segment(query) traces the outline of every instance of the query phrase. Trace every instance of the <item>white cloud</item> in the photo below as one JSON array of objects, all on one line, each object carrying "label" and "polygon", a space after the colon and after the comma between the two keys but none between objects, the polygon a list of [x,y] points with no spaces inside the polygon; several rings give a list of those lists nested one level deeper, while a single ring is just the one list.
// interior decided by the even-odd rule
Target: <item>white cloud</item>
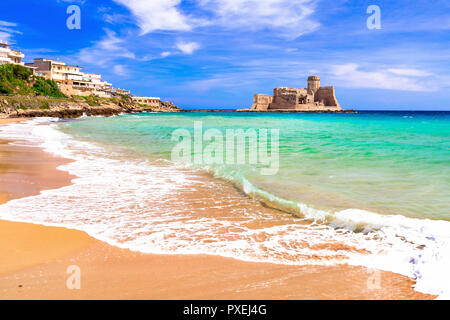
[{"label": "white cloud", "polygon": [[128,8],[134,16],[143,34],[164,30],[169,31],[191,31],[194,27],[205,26],[217,26],[227,29],[240,29],[241,31],[270,29],[278,31],[277,36],[281,38],[293,39],[315,30],[321,25],[312,19],[318,0],[200,0],[190,3],[192,15],[188,15],[180,9],[181,0],[113,0]]},{"label": "white cloud", "polygon": [[11,35],[11,34],[6,32],[0,31],[0,40],[3,41],[10,41]]},{"label": "white cloud", "polygon": [[77,55],[77,60],[87,64],[98,65],[100,66],[109,64],[112,61],[118,58],[122,58],[135,59],[135,54],[127,49],[127,44],[125,40],[117,37],[116,33],[110,30],[106,29],[106,36],[94,45],[94,46],[82,49]]},{"label": "white cloud", "polygon": [[133,13],[142,32],[142,34],[146,34],[158,30],[184,31],[188,31],[192,29],[191,25],[188,21],[188,17],[183,14],[177,7],[181,2],[181,0],[113,0],[117,3],[124,5]]},{"label": "white cloud", "polygon": [[103,14],[103,20],[108,23],[113,24],[129,23],[131,19],[126,15],[120,14],[110,14],[107,13]]},{"label": "white cloud", "polygon": [[314,31],[319,27],[319,23],[313,20],[310,16],[315,12],[316,0],[212,0],[200,0],[200,5],[207,10],[213,12],[216,17],[214,24],[219,24],[226,28],[249,30],[274,29],[279,31],[278,36],[284,38],[289,38],[294,39],[304,34]]},{"label": "white cloud", "polygon": [[[356,88],[369,88],[406,91],[435,91],[439,89],[432,81],[408,77],[408,75],[413,77],[417,76],[418,72],[411,72],[415,69],[396,69],[394,68],[375,71],[361,71],[359,64],[350,63],[346,64],[333,66],[331,72],[336,82],[335,82],[337,86]],[[392,72],[393,69],[396,72]]]},{"label": "white cloud", "polygon": [[3,27],[15,27],[18,25],[15,23],[9,22],[0,20],[0,26]]},{"label": "white cloud", "polygon": [[113,72],[117,75],[122,76],[126,76],[130,73],[128,71],[124,65],[115,65],[113,68]]},{"label": "white cloud", "polygon": [[194,42],[177,42],[176,47],[179,50],[183,53],[186,54],[190,54],[188,55],[195,53],[193,52],[197,50],[201,47],[200,46],[198,43]]},{"label": "white cloud", "polygon": [[160,55],[161,58],[164,58],[178,54],[185,54],[190,55],[200,48],[199,44],[195,42],[187,42],[179,41],[175,44],[174,48],[178,50],[170,51],[163,51]]},{"label": "white cloud", "polygon": [[169,56],[173,54],[171,53],[173,52],[165,51],[161,53],[161,57],[164,58]]},{"label": "white cloud", "polygon": [[0,40],[7,41],[11,41],[11,38],[12,40],[14,34],[22,34],[21,32],[14,29],[13,28],[17,27],[17,24],[12,22],[8,22],[6,21],[0,20]]},{"label": "white cloud", "polygon": [[399,75],[409,76],[418,77],[423,77],[430,76],[431,74],[427,72],[421,70],[413,69],[407,69],[409,68],[401,69],[403,68],[397,69],[391,68],[386,70],[394,74]]}]

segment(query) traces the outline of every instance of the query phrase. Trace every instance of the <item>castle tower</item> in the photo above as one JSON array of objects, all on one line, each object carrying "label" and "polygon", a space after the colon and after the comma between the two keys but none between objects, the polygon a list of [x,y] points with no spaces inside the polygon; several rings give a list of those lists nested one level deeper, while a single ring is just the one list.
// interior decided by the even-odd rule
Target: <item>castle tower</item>
[{"label": "castle tower", "polygon": [[308,91],[313,93],[314,95],[320,87],[320,77],[318,76],[309,76],[307,82],[307,87]]}]

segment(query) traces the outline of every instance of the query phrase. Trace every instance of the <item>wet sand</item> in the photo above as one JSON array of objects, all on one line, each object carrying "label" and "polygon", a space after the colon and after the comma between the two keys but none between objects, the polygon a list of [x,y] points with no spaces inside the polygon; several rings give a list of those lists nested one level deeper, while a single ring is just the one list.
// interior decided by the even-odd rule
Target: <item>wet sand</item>
[{"label": "wet sand", "polygon": [[[118,248],[89,237],[86,233],[62,228],[46,227],[32,224],[0,221],[0,299],[7,299],[431,299],[435,297],[415,292],[412,287],[414,282],[406,277],[391,273],[344,265],[327,267],[305,267],[281,265],[266,263],[253,263],[215,256],[197,255],[162,255],[144,254]],[[54,157],[37,148],[12,146],[3,140],[0,144],[0,202],[37,194],[42,190],[58,188],[70,184],[72,176],[55,168],[69,160]],[[67,289],[66,282],[70,276],[67,272],[68,266],[77,265],[81,272],[81,289]],[[6,123],[0,119],[0,125]]]}]

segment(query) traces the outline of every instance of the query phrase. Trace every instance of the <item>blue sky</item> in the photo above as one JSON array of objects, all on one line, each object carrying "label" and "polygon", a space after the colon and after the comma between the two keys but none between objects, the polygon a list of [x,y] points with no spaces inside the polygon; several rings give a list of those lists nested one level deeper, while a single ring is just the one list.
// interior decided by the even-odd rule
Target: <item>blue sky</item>
[{"label": "blue sky", "polygon": [[[253,93],[271,94],[273,88],[278,86],[305,87],[307,75],[320,75],[322,85],[334,85],[342,107],[358,109],[375,109],[450,110],[450,0],[385,1],[305,0],[37,0],[3,0],[0,15],[0,39],[7,40],[25,53],[27,62],[37,57],[53,58],[84,67],[84,71],[101,73],[104,79],[118,87],[130,89],[135,95],[158,96],[185,108],[236,108],[251,107]],[[66,27],[67,9],[73,3],[81,8],[81,30],[70,30]],[[366,11],[369,5],[378,5],[381,11],[381,29],[369,29],[365,23],[370,16]]]}]

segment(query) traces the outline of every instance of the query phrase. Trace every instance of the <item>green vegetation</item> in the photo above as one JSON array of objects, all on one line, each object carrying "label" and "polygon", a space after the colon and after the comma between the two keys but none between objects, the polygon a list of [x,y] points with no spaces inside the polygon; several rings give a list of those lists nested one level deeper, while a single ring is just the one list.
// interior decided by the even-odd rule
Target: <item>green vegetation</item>
[{"label": "green vegetation", "polygon": [[46,110],[50,109],[50,106],[48,101],[43,101],[42,106],[41,105],[40,109],[48,109]]},{"label": "green vegetation", "polygon": [[54,81],[50,80],[45,80],[44,78],[40,77],[36,77],[35,83],[32,89],[36,92],[37,95],[59,98],[66,97],[59,89],[57,85]]},{"label": "green vegetation", "polygon": [[107,98],[103,98],[94,96],[74,96],[76,95],[72,96],[72,100],[75,102],[79,102],[79,101],[87,103],[90,106],[99,106],[103,103],[100,103],[104,100],[107,100]]},{"label": "green vegetation", "polygon": [[69,109],[74,106],[79,107],[85,107],[86,105],[93,106],[104,106],[113,104],[119,107],[126,109],[136,106],[131,97],[126,95],[121,95],[109,98],[94,96],[75,96],[67,97],[60,91],[57,83],[51,80],[47,80],[43,77],[33,75],[32,71],[25,67],[18,65],[9,64],[5,65],[0,65],[0,113],[5,113],[9,114],[18,110],[38,110]]},{"label": "green vegetation", "polygon": [[0,93],[5,94],[16,94],[25,95],[30,93],[32,91],[28,85],[28,80],[33,73],[26,68],[18,65],[7,64],[0,66]]},{"label": "green vegetation", "polygon": [[33,76],[31,71],[23,66],[10,64],[0,65],[0,94],[15,95],[40,96],[44,96],[58,98],[66,97],[59,89],[56,83],[51,80],[46,80],[42,77],[37,77]]},{"label": "green vegetation", "polygon": [[68,103],[66,98],[52,98],[41,96],[28,96],[15,95],[11,96],[6,96],[0,97],[0,104],[2,108],[3,113],[6,106],[11,110],[16,110],[20,109],[24,110],[31,109],[50,109],[53,107],[64,105],[64,103]]},{"label": "green vegetation", "polygon": [[144,104],[138,103],[138,106],[144,109],[150,109],[150,110],[154,109],[154,108],[146,104]]}]

